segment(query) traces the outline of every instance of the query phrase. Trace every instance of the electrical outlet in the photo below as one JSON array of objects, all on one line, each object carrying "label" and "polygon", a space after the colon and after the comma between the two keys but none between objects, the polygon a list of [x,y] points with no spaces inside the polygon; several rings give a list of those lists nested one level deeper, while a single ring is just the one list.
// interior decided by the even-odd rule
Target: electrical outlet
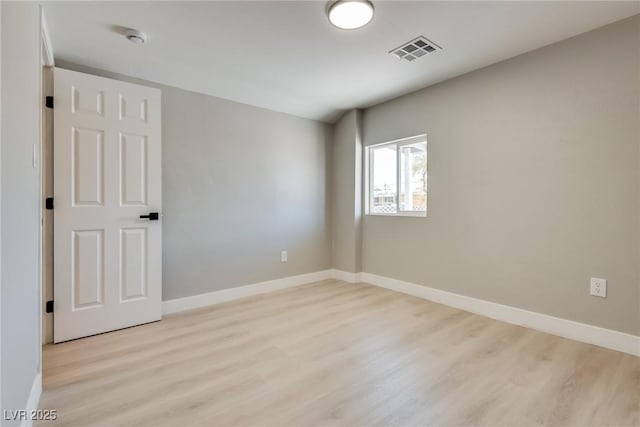
[{"label": "electrical outlet", "polygon": [[287,251],[281,251],[281,262],[283,262],[283,263],[288,261],[288,255]]},{"label": "electrical outlet", "polygon": [[590,285],[590,295],[599,297],[606,298],[607,288],[607,283],[606,279],[595,278],[591,278]]}]

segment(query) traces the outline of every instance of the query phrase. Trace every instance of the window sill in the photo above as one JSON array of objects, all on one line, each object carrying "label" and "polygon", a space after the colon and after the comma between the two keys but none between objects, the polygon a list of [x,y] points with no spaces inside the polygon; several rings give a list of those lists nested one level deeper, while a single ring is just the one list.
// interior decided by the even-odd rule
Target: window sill
[{"label": "window sill", "polygon": [[365,216],[388,217],[410,217],[423,218],[427,217],[427,212],[402,212],[398,213],[366,213]]}]

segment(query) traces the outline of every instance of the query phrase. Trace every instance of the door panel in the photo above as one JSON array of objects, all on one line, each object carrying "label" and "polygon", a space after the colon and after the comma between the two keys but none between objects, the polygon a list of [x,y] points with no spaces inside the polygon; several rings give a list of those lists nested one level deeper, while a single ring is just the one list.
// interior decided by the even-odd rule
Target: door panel
[{"label": "door panel", "polygon": [[130,120],[145,123],[147,123],[147,106],[148,102],[147,99],[133,96],[127,96],[120,94],[120,119],[126,121]]},{"label": "door panel", "polygon": [[147,276],[146,272],[147,258],[147,232],[146,228],[133,228],[131,229],[122,229],[120,233],[121,241],[121,246],[120,250],[121,258],[121,301],[125,301],[134,299],[147,297]]},{"label": "door panel", "polygon": [[58,342],[158,320],[161,316],[161,221],[140,220],[140,215],[161,211],[161,167],[160,90],[56,68],[54,72],[54,200],[54,341]]},{"label": "door panel", "polygon": [[85,114],[99,116],[104,116],[104,91],[96,90],[92,86],[82,88],[75,86],[71,86],[72,94],[72,106],[71,104],[72,113],[77,114]]},{"label": "door panel", "polygon": [[72,260],[73,278],[73,292],[72,296],[73,304],[73,310],[83,309],[91,307],[102,306],[104,299],[104,230],[85,230],[81,231],[73,231],[73,256]]},{"label": "door panel", "polygon": [[73,178],[73,206],[103,206],[104,172],[104,147],[103,143],[104,135],[103,130],[93,129],[72,128],[72,147],[73,157],[72,162]]},{"label": "door panel", "polygon": [[121,206],[134,205],[145,206],[147,199],[147,184],[146,180],[147,174],[147,136],[127,134],[120,133],[120,140],[121,190]]}]

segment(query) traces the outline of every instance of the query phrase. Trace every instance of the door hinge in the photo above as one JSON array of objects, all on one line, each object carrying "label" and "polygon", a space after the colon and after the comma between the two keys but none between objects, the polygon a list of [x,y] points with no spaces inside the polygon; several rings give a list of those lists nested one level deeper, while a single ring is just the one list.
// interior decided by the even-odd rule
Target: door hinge
[{"label": "door hinge", "polygon": [[46,306],[45,309],[46,313],[53,313],[54,309],[54,301],[52,300],[50,300],[46,302]]},{"label": "door hinge", "polygon": [[45,200],[45,206],[46,210],[53,210],[54,208],[54,198],[52,197],[47,197]]},{"label": "door hinge", "polygon": [[46,96],[45,99],[45,107],[53,109],[54,107],[54,97],[52,96]]}]

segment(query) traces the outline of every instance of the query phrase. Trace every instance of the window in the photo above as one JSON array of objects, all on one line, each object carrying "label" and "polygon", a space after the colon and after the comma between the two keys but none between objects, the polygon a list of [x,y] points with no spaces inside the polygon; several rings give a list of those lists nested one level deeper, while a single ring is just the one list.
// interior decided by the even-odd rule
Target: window
[{"label": "window", "polygon": [[367,213],[373,215],[418,216],[426,216],[427,200],[427,146],[426,135],[413,137],[367,147],[366,153],[367,157],[367,192],[368,196],[367,207]]}]

